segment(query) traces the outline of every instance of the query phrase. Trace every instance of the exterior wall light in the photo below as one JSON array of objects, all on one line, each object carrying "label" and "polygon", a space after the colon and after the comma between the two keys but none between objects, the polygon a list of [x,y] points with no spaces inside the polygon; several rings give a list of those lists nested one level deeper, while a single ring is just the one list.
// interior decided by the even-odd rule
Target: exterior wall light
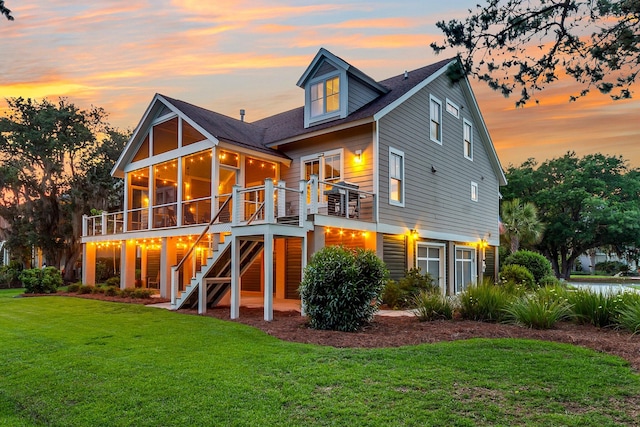
[{"label": "exterior wall light", "polygon": [[360,163],[362,160],[362,150],[356,150],[355,153],[355,161],[356,163]]}]

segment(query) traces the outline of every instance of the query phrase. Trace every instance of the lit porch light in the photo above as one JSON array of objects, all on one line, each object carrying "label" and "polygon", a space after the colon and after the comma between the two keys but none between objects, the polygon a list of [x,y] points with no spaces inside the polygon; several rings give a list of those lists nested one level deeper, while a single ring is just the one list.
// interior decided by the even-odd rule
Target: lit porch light
[{"label": "lit porch light", "polygon": [[362,161],[362,150],[356,150],[355,153],[355,157],[354,159],[356,163],[361,163]]}]

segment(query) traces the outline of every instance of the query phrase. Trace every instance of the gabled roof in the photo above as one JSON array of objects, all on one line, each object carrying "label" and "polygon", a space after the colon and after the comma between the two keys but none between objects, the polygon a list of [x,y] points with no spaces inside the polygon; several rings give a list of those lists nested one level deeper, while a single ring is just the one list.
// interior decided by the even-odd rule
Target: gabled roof
[{"label": "gabled roof", "polygon": [[455,59],[449,58],[427,66],[408,72],[406,79],[404,73],[379,82],[377,83],[386,89],[386,93],[344,118],[313,126],[308,128],[304,128],[304,107],[300,107],[253,122],[253,124],[265,128],[263,143],[268,146],[276,145],[281,141],[294,137],[321,130],[365,119],[373,120],[374,115],[400,98],[423,81],[444,68]]},{"label": "gabled roof", "polygon": [[388,90],[373,79],[341,58],[333,54],[324,48],[320,48],[318,52],[297,83],[298,86],[303,88],[307,81],[319,66],[327,59],[335,65],[346,71],[350,74],[356,77],[375,90],[381,93],[386,93]]},{"label": "gabled roof", "polygon": [[265,129],[255,124],[249,123],[202,108],[186,102],[168,97],[164,95],[159,95],[185,115],[196,123],[209,134],[219,140],[223,140],[255,150],[263,153],[277,156],[288,159],[287,156],[262,144],[263,137]]},{"label": "gabled roof", "polygon": [[[164,105],[193,125],[215,144],[222,141],[272,156],[290,160],[289,157],[272,147],[302,138],[308,134],[355,126],[376,120],[383,116],[434,79],[445,72],[448,66],[458,59],[452,58],[445,59],[433,64],[377,82],[343,60],[322,48],[297,83],[302,85],[313,73],[317,65],[323,60],[328,58],[336,64],[349,70],[350,73],[379,91],[380,96],[344,118],[304,128],[304,106],[284,112],[250,123],[226,116],[164,95],[156,94],[111,173],[117,176],[121,175],[125,164],[132,158],[157,114]],[[463,85],[466,94],[475,106],[485,139],[490,146],[491,160],[502,184],[506,183],[505,176],[472,92],[468,79],[463,78]]]}]

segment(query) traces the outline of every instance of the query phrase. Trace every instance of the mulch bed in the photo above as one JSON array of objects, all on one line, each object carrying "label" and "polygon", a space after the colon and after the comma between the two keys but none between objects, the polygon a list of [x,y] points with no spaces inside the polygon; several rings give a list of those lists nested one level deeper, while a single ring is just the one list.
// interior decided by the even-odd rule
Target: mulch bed
[{"label": "mulch bed", "polygon": [[[274,312],[274,321],[268,322],[263,321],[263,309],[245,308],[241,307],[239,318],[234,321],[258,328],[269,334],[282,340],[338,347],[358,347],[363,348],[392,347],[477,338],[524,338],[573,344],[616,355],[627,360],[636,371],[640,371],[640,335],[633,335],[624,331],[597,328],[590,325],[579,325],[568,322],[560,322],[554,330],[536,330],[510,325],[461,320],[425,322],[419,322],[416,317],[408,316],[396,317],[376,316],[371,324],[359,332],[352,333],[331,331],[321,331],[308,328],[306,321],[298,312]],[[218,307],[207,311],[206,315],[229,321],[229,307]],[[195,313],[191,310],[180,310],[180,312]]]},{"label": "mulch bed", "polygon": [[[422,322],[411,316],[392,317],[384,316],[376,316],[373,322],[362,330],[354,333],[312,330],[308,327],[305,318],[295,311],[278,312],[274,310],[274,320],[270,322],[263,321],[263,308],[241,308],[239,318],[234,321],[258,328],[277,338],[288,341],[338,347],[356,347],[363,348],[392,347],[477,338],[524,338],[572,344],[619,356],[627,360],[636,371],[640,371],[640,335],[633,335],[625,331],[564,322],[560,322],[554,330],[538,330],[509,325],[460,320],[446,321]],[[117,302],[144,304],[153,304],[170,301],[158,298],[141,299],[110,297],[100,294],[79,295],[74,293],[57,293],[56,296],[68,296]],[[217,307],[209,310],[205,315],[229,321],[230,307]],[[180,313],[197,314],[196,310],[179,310]]]}]

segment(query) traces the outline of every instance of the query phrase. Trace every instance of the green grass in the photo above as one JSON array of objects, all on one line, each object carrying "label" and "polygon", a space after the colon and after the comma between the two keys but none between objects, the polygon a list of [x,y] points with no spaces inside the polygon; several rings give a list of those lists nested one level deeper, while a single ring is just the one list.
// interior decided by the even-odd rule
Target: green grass
[{"label": "green grass", "polygon": [[541,425],[594,426],[635,425],[640,396],[640,378],[623,359],[564,344],[511,339],[479,339],[387,349],[341,349],[283,342],[250,327],[206,317],[184,315],[142,306],[62,297],[13,298],[15,291],[0,291],[0,426],[71,426],[306,425],[440,425],[463,426],[486,425]]}]

